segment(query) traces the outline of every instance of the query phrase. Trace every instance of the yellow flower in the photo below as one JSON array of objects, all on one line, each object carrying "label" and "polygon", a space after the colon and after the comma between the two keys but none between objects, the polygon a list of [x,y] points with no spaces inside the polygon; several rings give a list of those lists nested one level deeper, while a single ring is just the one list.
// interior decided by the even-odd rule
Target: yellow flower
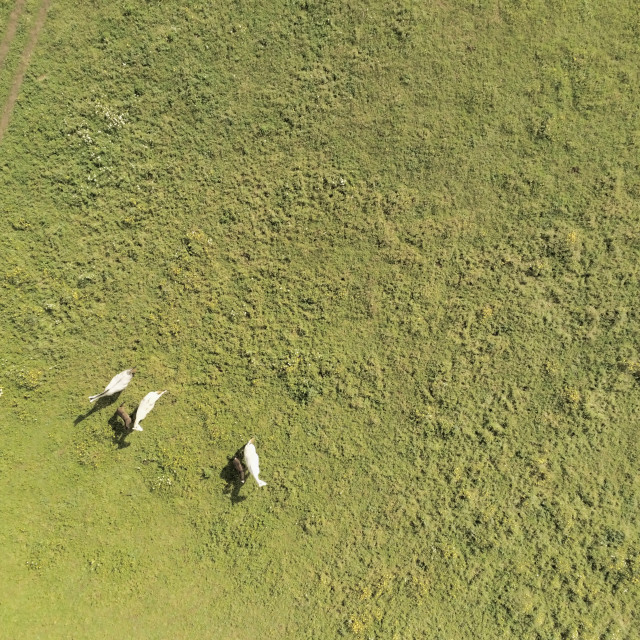
[{"label": "yellow flower", "polygon": [[574,387],[567,387],[564,391],[563,396],[566,403],[573,405],[577,405],[581,399],[581,395],[579,391]]},{"label": "yellow flower", "polygon": [[364,631],[365,627],[364,622],[359,618],[354,618],[351,622],[351,628],[353,633],[357,635],[359,635]]}]

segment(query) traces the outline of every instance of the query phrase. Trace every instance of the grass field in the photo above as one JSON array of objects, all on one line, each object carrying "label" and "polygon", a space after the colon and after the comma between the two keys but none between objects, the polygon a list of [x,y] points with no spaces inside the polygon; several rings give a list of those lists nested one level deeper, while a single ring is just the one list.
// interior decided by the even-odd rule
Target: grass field
[{"label": "grass field", "polygon": [[[640,154],[640,15],[632,2],[489,0],[438,2],[297,0],[211,2],[52,0],[0,149],[0,550],[0,637],[13,639],[62,638],[371,639],[519,639],[634,640],[640,637],[640,495],[638,417],[640,406]],[[26,0],[0,74],[0,109],[4,108],[42,1]],[[254,436],[266,486],[236,485],[228,459]],[[168,389],[139,431],[126,436],[113,412],[122,401],[131,413],[147,391]],[[118,400],[88,404],[117,372],[134,365],[140,371]],[[0,0],[0,39],[16,2]]]}]

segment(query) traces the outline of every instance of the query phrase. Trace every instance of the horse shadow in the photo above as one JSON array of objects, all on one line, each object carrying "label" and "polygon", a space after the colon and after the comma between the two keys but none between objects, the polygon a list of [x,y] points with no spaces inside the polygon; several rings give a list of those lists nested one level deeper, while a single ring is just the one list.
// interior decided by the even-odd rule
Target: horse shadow
[{"label": "horse shadow", "polygon": [[132,433],[133,429],[127,429],[116,411],[109,420],[108,423],[111,427],[113,431],[112,440],[118,449],[124,449],[132,444],[125,439]]},{"label": "horse shadow", "polygon": [[239,477],[238,472],[235,468],[233,462],[234,457],[236,457],[240,460],[242,460],[243,450],[241,447],[234,455],[229,458],[227,465],[221,470],[220,477],[222,479],[227,483],[223,491],[223,495],[229,495],[232,503],[234,505],[246,500],[246,496],[241,496],[240,491],[243,485]]},{"label": "horse shadow", "polygon": [[118,392],[113,395],[100,398],[97,400],[90,410],[83,414],[78,415],[74,421],[74,426],[76,426],[89,417],[94,413],[111,405],[116,402],[121,392]]}]

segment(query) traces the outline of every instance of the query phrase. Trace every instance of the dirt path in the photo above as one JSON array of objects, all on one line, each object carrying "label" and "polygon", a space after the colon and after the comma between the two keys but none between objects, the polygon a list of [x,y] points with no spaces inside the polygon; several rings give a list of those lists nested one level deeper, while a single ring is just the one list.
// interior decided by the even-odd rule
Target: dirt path
[{"label": "dirt path", "polygon": [[9,17],[5,33],[0,45],[0,71],[2,68],[8,51],[16,32],[18,21],[26,3],[26,0],[16,0],[14,8]]},{"label": "dirt path", "polygon": [[[27,43],[22,55],[8,96],[0,117],[0,143],[8,126],[11,114],[17,100],[30,58],[36,44],[38,36],[45,22],[47,13],[51,0],[43,0],[39,10],[38,14],[29,34]],[[11,20],[16,13],[16,23],[19,16],[19,8],[24,5],[24,0],[17,0],[15,8],[10,17],[8,29],[2,44],[8,48],[13,35],[8,40],[7,36],[11,27]],[[12,30],[15,32],[15,25]]]}]

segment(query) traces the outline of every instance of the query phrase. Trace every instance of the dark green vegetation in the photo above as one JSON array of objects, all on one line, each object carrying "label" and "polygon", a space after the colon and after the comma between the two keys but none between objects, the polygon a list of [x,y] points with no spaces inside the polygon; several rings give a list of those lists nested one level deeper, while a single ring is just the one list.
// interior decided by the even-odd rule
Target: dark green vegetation
[{"label": "dark green vegetation", "polygon": [[[537,0],[439,3],[363,2],[112,2],[55,0],[49,13],[0,153],[0,387],[0,545],[3,552],[0,625],[7,638],[336,638],[638,638],[640,584],[638,429],[640,368],[639,283],[640,22],[635,6],[624,1],[547,3]],[[239,492],[229,491],[223,470],[233,452],[254,435],[267,487],[259,491],[251,478]],[[121,441],[113,414],[120,401],[132,412],[146,391],[169,389],[143,424],[145,430]],[[99,392],[115,373],[137,364],[140,372],[118,401],[88,415],[88,395]],[[39,4],[31,0],[0,80],[0,105],[4,103],[27,27]],[[14,2],[1,0],[0,15],[5,20]]]}]

